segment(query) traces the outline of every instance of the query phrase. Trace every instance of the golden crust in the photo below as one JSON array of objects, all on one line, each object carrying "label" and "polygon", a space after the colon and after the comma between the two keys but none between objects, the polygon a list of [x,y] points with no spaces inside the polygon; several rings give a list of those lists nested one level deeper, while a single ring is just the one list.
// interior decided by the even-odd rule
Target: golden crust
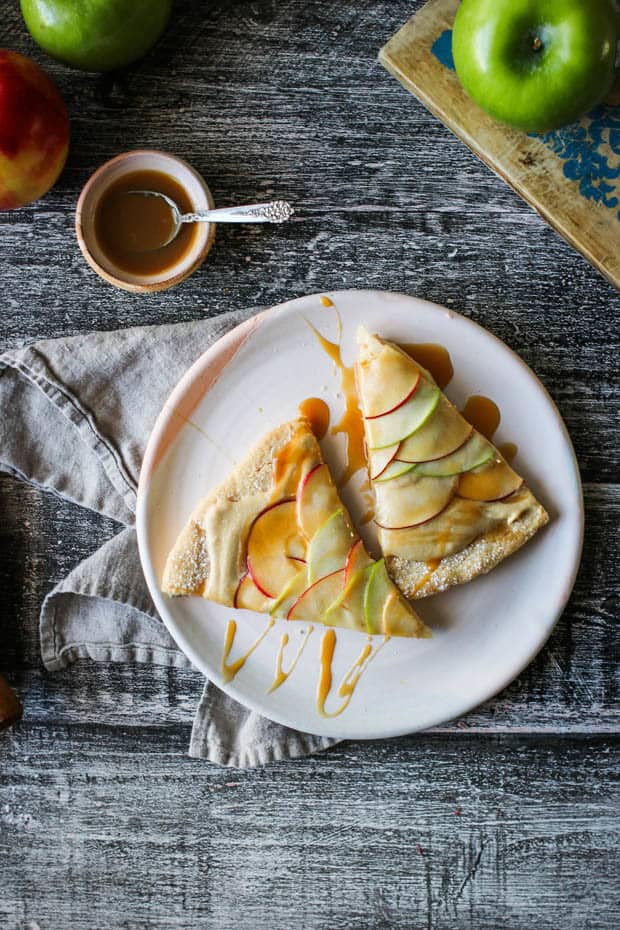
[{"label": "golden crust", "polygon": [[386,564],[391,577],[407,597],[417,599],[441,592],[452,586],[468,582],[480,575],[488,572],[523,545],[542,527],[549,521],[549,515],[530,493],[531,505],[514,520],[493,529],[479,537],[462,550],[443,558],[433,571],[426,563],[387,555]]},{"label": "golden crust", "polygon": [[[207,537],[202,523],[206,512],[215,507],[226,507],[231,510],[235,503],[245,497],[269,491],[272,484],[273,456],[289,442],[300,427],[306,427],[306,420],[301,418],[281,425],[264,436],[254,447],[248,455],[225,480],[200,501],[178,538],[168,557],[162,579],[162,592],[174,596],[203,594],[207,582],[210,564]],[[308,429],[304,429],[305,440],[316,443],[316,456],[320,459],[320,448]]]}]

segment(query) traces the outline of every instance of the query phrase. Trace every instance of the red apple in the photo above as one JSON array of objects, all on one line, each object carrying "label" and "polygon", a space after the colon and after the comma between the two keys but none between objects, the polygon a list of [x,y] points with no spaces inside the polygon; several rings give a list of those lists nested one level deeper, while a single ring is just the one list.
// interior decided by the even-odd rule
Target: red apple
[{"label": "red apple", "polygon": [[65,105],[56,87],[39,66],[29,59],[17,53],[0,48],[0,210],[9,210],[29,203],[43,196],[55,183],[65,163],[69,142],[69,119]]}]

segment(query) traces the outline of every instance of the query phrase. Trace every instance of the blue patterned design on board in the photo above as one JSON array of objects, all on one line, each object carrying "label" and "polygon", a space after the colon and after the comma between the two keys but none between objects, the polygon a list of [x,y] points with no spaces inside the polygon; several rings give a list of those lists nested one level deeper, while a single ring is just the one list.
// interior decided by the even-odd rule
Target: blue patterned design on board
[{"label": "blue patterned design on board", "polygon": [[[608,182],[620,179],[620,107],[601,105],[578,122],[554,131],[542,134],[529,134],[533,138],[537,138],[564,161],[563,172],[566,178],[579,184],[579,191],[584,198],[601,204],[610,209],[616,209],[620,202],[617,192],[618,185]],[[452,30],[445,30],[432,45],[432,53],[447,69],[455,70],[452,48]],[[611,166],[608,154],[603,151],[608,148],[617,157],[617,166]],[[620,221],[620,209],[616,215]]]}]

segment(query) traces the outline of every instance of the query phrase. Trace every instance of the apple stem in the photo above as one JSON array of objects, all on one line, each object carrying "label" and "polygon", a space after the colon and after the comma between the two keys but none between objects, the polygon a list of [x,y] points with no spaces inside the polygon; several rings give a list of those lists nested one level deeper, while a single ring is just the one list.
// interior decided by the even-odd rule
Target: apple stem
[{"label": "apple stem", "polygon": [[533,47],[534,51],[538,52],[539,51],[543,48],[543,43],[540,37],[536,36],[533,41]]}]

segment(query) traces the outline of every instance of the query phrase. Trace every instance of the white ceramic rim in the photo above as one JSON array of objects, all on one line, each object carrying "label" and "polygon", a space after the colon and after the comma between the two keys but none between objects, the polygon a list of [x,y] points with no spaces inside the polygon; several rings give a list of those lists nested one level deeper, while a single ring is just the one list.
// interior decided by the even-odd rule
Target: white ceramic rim
[{"label": "white ceramic rim", "polygon": [[178,646],[198,669],[232,697],[251,709],[283,725],[300,729],[298,722],[282,713],[272,712],[267,703],[249,700],[235,685],[235,680],[228,684],[222,683],[212,668],[208,667],[169,611],[167,601],[159,589],[159,583],[149,557],[148,547],[147,500],[150,481],[158,464],[175,438],[180,420],[172,414],[188,400],[194,407],[216,381],[219,374],[265,319],[310,299],[328,295],[336,304],[345,295],[355,295],[361,302],[365,297],[405,299],[448,316],[480,331],[504,352],[508,352],[532,381],[552,414],[569,451],[573,470],[572,477],[578,490],[579,522],[570,553],[571,570],[565,576],[562,595],[556,603],[551,615],[544,618],[539,636],[517,664],[504,674],[491,679],[488,687],[448,716],[444,713],[430,714],[420,725],[392,726],[360,733],[358,729],[348,729],[344,718],[340,729],[323,726],[320,717],[312,728],[313,733],[330,737],[356,739],[375,739],[395,737],[436,727],[467,714],[505,689],[531,662],[547,642],[571,595],[580,565],[584,530],[583,495],[579,467],[571,440],[561,415],[548,391],[522,359],[501,340],[475,321],[435,303],[393,292],[361,290],[326,291],[296,299],[268,308],[230,331],[203,353],[181,379],[166,402],[155,424],[148,442],[139,479],[136,519],[138,542],[141,560],[148,587],[161,617]]}]

